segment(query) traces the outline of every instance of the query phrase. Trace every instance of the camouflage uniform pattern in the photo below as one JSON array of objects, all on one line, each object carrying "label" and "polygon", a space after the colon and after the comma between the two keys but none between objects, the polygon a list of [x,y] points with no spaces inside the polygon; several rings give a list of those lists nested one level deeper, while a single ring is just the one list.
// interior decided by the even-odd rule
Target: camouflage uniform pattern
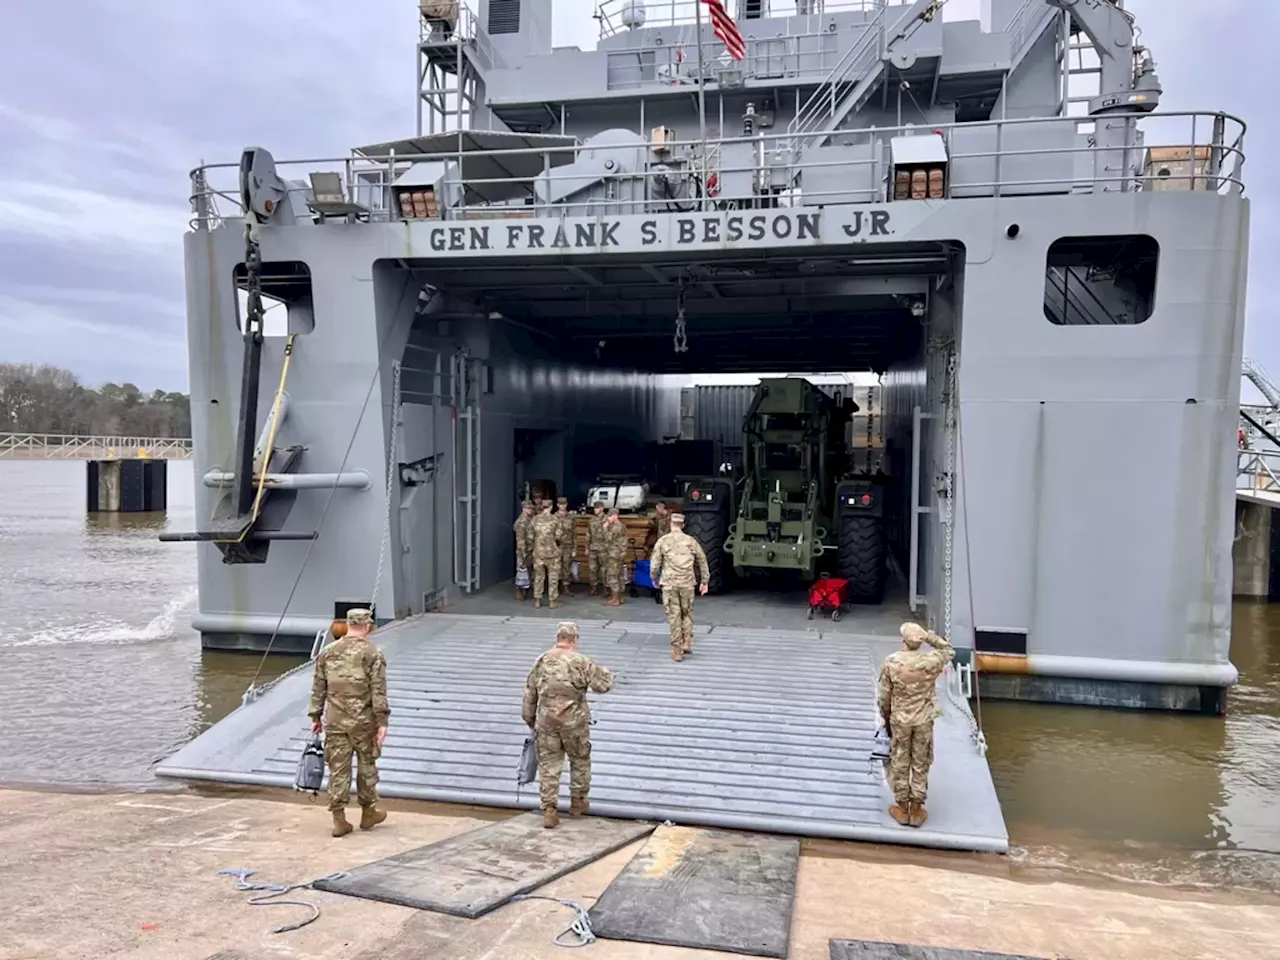
[{"label": "camouflage uniform pattern", "polygon": [[522,512],[513,524],[513,532],[515,537],[516,553],[516,570],[529,570],[532,557],[533,547],[532,524],[534,519],[533,515],[526,515]]},{"label": "camouflage uniform pattern", "polygon": [[650,558],[650,574],[661,587],[663,607],[668,623],[673,651],[690,652],[692,643],[692,610],[695,585],[695,566],[698,579],[705,584],[709,579],[709,568],[705,552],[696,539],[679,529],[660,537]]},{"label": "camouflage uniform pattern", "polygon": [[671,532],[671,518],[672,514],[668,512],[664,514],[656,513],[649,523],[649,536],[655,545],[657,541],[667,534]]},{"label": "camouflage uniform pattern", "polygon": [[561,501],[558,505],[558,509],[555,515],[560,524],[560,545],[561,549],[560,562],[560,572],[561,592],[569,592],[574,541],[574,525],[575,517],[568,512],[567,501]]},{"label": "camouflage uniform pattern", "polygon": [[[886,658],[879,674],[877,703],[882,717],[889,723],[890,735],[889,783],[896,801],[900,806],[909,802],[923,805],[927,797],[927,779],[933,756],[933,723],[938,711],[935,687],[937,679],[954,657],[954,650],[946,639],[910,624],[935,650],[905,649],[894,652]],[[911,632],[904,626],[904,638]]]},{"label": "camouflage uniform pattern", "polygon": [[602,536],[604,560],[603,577],[607,590],[619,594],[622,589],[622,566],[625,561],[627,542],[627,530],[614,513],[612,522],[604,523],[602,527],[603,532]]},{"label": "camouflage uniform pattern", "polygon": [[560,590],[560,533],[561,527],[560,520],[547,511],[534,518],[531,524],[531,531],[533,542],[533,597],[540,602],[545,587],[550,601],[554,603],[558,601]]},{"label": "camouflage uniform pattern", "polygon": [[326,647],[317,657],[308,714],[313,721],[323,719],[325,757],[329,772],[328,794],[330,811],[345,809],[350,797],[352,756],[357,758],[357,792],[360,805],[370,807],[377,802],[378,774],[376,764],[380,751],[376,741],[377,729],[387,725],[390,712],[386,690],[386,666],[384,654],[365,638],[345,637]]},{"label": "camouflage uniform pattern", "polygon": [[539,768],[540,803],[543,810],[555,809],[565,756],[569,759],[570,770],[569,785],[571,798],[586,799],[591,780],[590,710],[585,698],[586,692],[605,693],[613,689],[614,679],[610,670],[598,665],[589,657],[576,651],[556,647],[541,655],[534,664],[528,676],[522,705],[522,719],[534,732]]},{"label": "camouflage uniform pattern", "polygon": [[602,586],[606,554],[604,538],[604,512],[598,515],[593,513],[588,522],[588,579],[592,588]]}]

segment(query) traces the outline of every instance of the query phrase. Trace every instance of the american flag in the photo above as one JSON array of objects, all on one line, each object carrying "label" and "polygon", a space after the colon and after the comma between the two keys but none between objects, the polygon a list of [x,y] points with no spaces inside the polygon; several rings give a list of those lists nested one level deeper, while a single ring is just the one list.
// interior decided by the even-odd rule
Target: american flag
[{"label": "american flag", "polygon": [[705,3],[709,10],[714,35],[723,42],[728,53],[735,60],[742,60],[745,54],[745,43],[742,36],[733,20],[725,10],[721,0],[699,0]]}]

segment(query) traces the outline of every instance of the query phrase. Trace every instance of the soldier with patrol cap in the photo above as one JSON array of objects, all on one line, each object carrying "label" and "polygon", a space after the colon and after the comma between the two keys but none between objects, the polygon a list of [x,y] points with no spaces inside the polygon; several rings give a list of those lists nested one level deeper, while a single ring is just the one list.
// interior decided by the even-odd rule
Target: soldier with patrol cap
[{"label": "soldier with patrol cap", "polygon": [[683,656],[692,652],[692,610],[695,585],[695,572],[700,583],[699,592],[703,596],[708,592],[709,566],[704,550],[695,538],[683,532],[685,516],[677,513],[670,516],[671,531],[658,539],[650,558],[650,574],[655,587],[661,588],[664,611],[669,627],[671,642],[671,659],[681,661]]},{"label": "soldier with patrol cap", "polygon": [[[937,714],[936,681],[955,656],[949,641],[913,622],[904,622],[900,627],[903,648],[889,655],[883,663],[878,680],[877,707],[890,733],[890,758],[888,777],[895,802],[887,811],[900,825],[918,827],[928,818],[925,807],[928,777],[933,758],[933,725]],[[921,649],[926,642],[934,649]]]},{"label": "soldier with patrol cap", "polygon": [[575,817],[587,814],[591,772],[590,714],[585,692],[606,693],[614,687],[612,672],[577,650],[578,626],[572,620],[558,623],[555,646],[536,660],[528,675],[522,705],[522,719],[534,733],[539,769],[540,799],[544,828],[555,828],[559,822],[557,804],[561,774],[566,754],[570,765],[570,815]]},{"label": "soldier with patrol cap", "polygon": [[327,646],[316,659],[308,714],[313,732],[324,732],[325,757],[329,772],[328,795],[333,821],[332,836],[341,837],[353,832],[344,812],[350,797],[352,757],[357,758],[357,792],[362,811],[360,829],[368,830],[386,819],[386,813],[377,808],[378,759],[386,734],[390,711],[386,692],[386,664],[384,654],[367,638],[374,625],[370,609],[354,608],[347,610],[346,635]]}]

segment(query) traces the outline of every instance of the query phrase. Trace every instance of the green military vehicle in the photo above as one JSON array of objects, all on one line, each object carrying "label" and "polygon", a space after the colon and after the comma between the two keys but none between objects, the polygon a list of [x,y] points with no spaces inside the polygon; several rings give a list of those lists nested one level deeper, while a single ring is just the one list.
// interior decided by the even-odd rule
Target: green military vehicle
[{"label": "green military vehicle", "polygon": [[847,579],[846,600],[862,603],[880,603],[886,581],[885,474],[855,473],[848,443],[848,423],[858,408],[851,398],[831,397],[803,378],[774,378],[761,380],[744,420],[744,469],[741,477],[719,476],[700,479],[687,484],[683,500],[687,531],[704,547],[710,569],[709,592],[721,592],[727,587],[726,559],[739,579],[770,573],[790,572],[809,582],[825,574]]}]

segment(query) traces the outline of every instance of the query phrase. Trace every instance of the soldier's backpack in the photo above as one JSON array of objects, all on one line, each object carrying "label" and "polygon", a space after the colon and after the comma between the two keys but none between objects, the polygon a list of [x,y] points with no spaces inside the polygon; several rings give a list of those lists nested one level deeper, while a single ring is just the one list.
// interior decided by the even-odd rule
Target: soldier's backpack
[{"label": "soldier's backpack", "polygon": [[312,732],[305,746],[298,764],[294,787],[296,791],[316,794],[320,790],[325,770],[325,762],[321,734]]}]

